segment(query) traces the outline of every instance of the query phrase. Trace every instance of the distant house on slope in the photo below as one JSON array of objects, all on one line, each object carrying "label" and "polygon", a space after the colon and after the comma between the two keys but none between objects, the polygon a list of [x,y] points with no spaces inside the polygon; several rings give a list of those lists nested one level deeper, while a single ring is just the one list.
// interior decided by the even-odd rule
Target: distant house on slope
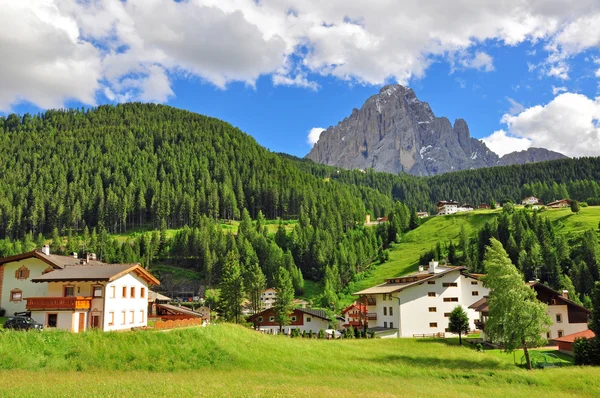
[{"label": "distant house on slope", "polygon": [[354,293],[360,297],[359,302],[367,302],[367,308],[368,330],[375,333],[376,337],[411,337],[427,335],[445,336],[448,332],[449,320],[449,314],[457,306],[461,306],[468,315],[471,330],[475,330],[475,322],[480,316],[475,310],[467,308],[489,293],[489,289],[483,286],[477,275],[469,274],[465,267],[440,266],[438,262],[432,261],[427,269],[420,267],[419,271],[405,276],[387,279],[385,283]]},{"label": "distant house on slope", "polygon": [[[548,332],[545,337],[549,340],[560,338],[567,335],[588,330],[588,319],[592,312],[584,307],[577,304],[568,298],[568,292],[565,290],[561,293],[541,283],[532,281],[527,284],[535,290],[538,300],[548,305],[548,314],[553,322]],[[483,330],[489,314],[489,309],[486,296],[469,307],[480,314],[477,323],[478,328],[482,330],[482,337],[486,338]]]},{"label": "distant house on slope", "polygon": [[569,199],[562,199],[560,200],[554,201],[547,204],[547,207],[552,208],[565,208],[570,206],[572,201]]},{"label": "distant house on slope", "polygon": [[522,199],[522,205],[530,205],[543,204],[541,200],[538,198],[534,196],[529,196]]},{"label": "distant house on slope", "polygon": [[[324,310],[320,310],[301,308],[295,308],[291,314],[291,324],[283,327],[283,334],[289,334],[292,329],[299,329],[300,332],[307,332],[311,331],[315,333],[322,329],[324,330],[328,329],[331,319],[326,314]],[[277,313],[273,307],[262,311],[249,317],[248,321],[254,324],[255,329],[272,334],[278,334],[280,327],[276,320]]]},{"label": "distant house on slope", "polygon": [[342,310],[342,315],[344,319],[343,327],[348,328],[350,327],[363,329],[367,321],[367,307],[364,303],[356,302],[347,307]]},{"label": "distant house on slope", "polygon": [[485,203],[481,203],[478,207],[480,209],[491,209],[491,206],[489,204]]},{"label": "distant house on slope", "polygon": [[277,291],[276,289],[271,287],[264,290],[263,291],[260,298],[262,308],[267,309],[271,308],[277,297]]},{"label": "distant house on slope", "polygon": [[417,212],[417,217],[420,218],[424,218],[429,217],[429,216],[428,212]]},{"label": "distant house on slope", "polygon": [[436,205],[438,209],[438,215],[449,215],[458,212],[458,202],[452,201],[439,201]]}]

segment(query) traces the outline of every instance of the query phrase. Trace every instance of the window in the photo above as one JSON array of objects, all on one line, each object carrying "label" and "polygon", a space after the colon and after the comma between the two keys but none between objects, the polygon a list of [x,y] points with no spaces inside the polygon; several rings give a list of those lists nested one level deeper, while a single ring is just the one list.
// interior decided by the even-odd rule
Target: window
[{"label": "window", "polygon": [[134,311],[130,311],[130,323],[133,324],[135,320]]},{"label": "window", "polygon": [[297,317],[296,316],[292,316],[291,318],[291,322],[296,322],[297,321]]},{"label": "window", "polygon": [[114,321],[115,315],[114,317],[114,312],[109,312],[108,315],[108,325],[110,326],[114,326]]},{"label": "window", "polygon": [[122,298],[126,298],[127,296],[127,288],[128,287],[124,286],[122,288]]},{"label": "window", "polygon": [[311,317],[307,317],[306,320],[307,323],[312,321],[312,318]]},{"label": "window", "polygon": [[274,322],[274,316],[269,316],[269,322]]},{"label": "window", "polygon": [[22,301],[22,291],[19,289],[15,289],[10,292],[10,301]]},{"label": "window", "polygon": [[143,286],[140,290],[140,298],[145,298],[145,289]]},{"label": "window", "polygon": [[124,325],[126,324],[126,311],[122,311],[122,320],[121,324]]},{"label": "window", "polygon": [[444,317],[450,317],[450,313],[449,312],[445,312],[447,313],[444,313]]},{"label": "window", "polygon": [[472,296],[479,296],[479,292],[477,291],[472,291]]},{"label": "window", "polygon": [[386,301],[387,299],[387,294],[383,294],[383,301]]},{"label": "window", "polygon": [[551,337],[551,332],[547,332],[547,339],[550,339]]},{"label": "window", "polygon": [[111,286],[110,289],[110,298],[116,298],[116,288],[115,286]]},{"label": "window", "polygon": [[436,312],[437,310],[437,308],[435,307],[429,307],[429,312]]},{"label": "window", "polygon": [[429,326],[432,328],[436,328],[437,326],[437,322],[432,322],[428,324],[430,325]]},{"label": "window", "polygon": [[449,328],[445,328],[445,332],[448,333],[450,332],[450,329]]},{"label": "window", "polygon": [[443,287],[457,287],[457,283],[455,282],[444,282],[443,285]]},{"label": "window", "polygon": [[437,283],[434,281],[428,281],[428,284],[430,285],[434,285]]},{"label": "window", "polygon": [[386,316],[387,316],[387,307],[383,307],[383,315]]},{"label": "window", "polygon": [[102,298],[103,296],[103,291],[102,286],[93,286],[93,297],[96,298]]},{"label": "window", "polygon": [[389,315],[392,316],[393,316],[393,307],[389,307]]},{"label": "window", "polygon": [[436,297],[436,293],[434,292],[428,292],[428,297]]},{"label": "window", "polygon": [[141,310],[140,313],[140,322],[143,323],[144,323],[145,314],[143,310]]},{"label": "window", "polygon": [[130,290],[130,298],[135,298],[135,287],[131,287]]},{"label": "window", "polygon": [[47,319],[46,326],[49,327],[57,327],[57,314],[47,314]]},{"label": "window", "polygon": [[393,322],[390,322],[390,328],[394,328]]},{"label": "window", "polygon": [[448,298],[444,298],[443,301],[446,302],[458,302],[458,298],[456,297],[450,297]]},{"label": "window", "polygon": [[478,282],[476,281],[471,281],[471,285],[478,285]]},{"label": "window", "polygon": [[564,333],[564,331],[562,330],[558,330],[558,336],[559,338],[563,337]]},{"label": "window", "polygon": [[562,314],[556,314],[556,322],[558,323],[562,323]]},{"label": "window", "polygon": [[73,297],[74,295],[74,286],[65,286],[64,289],[64,297]]},{"label": "window", "polygon": [[264,319],[263,316],[259,316],[258,318],[258,322],[261,323],[262,323]]},{"label": "window", "polygon": [[387,322],[384,322],[384,327],[387,328]]},{"label": "window", "polygon": [[28,279],[29,275],[29,270],[27,267],[23,266],[22,266],[16,271],[15,275],[16,279],[23,280]]}]

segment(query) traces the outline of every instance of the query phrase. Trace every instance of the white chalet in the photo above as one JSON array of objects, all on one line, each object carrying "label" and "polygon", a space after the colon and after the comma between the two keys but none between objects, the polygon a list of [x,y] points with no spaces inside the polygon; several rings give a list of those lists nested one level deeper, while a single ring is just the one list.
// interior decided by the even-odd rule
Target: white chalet
[{"label": "white chalet", "polygon": [[458,212],[458,207],[459,203],[454,201],[439,201],[436,206],[437,206],[438,210],[438,215],[446,215],[453,214],[457,212]]},{"label": "white chalet", "polygon": [[262,291],[260,301],[261,299],[261,305],[263,309],[270,309],[275,301],[277,297],[277,291],[276,289],[271,287],[266,289]]},{"label": "white chalet", "polygon": [[367,317],[369,330],[375,332],[376,337],[411,337],[427,335],[434,335],[445,336],[448,332],[449,314],[457,306],[461,306],[468,315],[471,329],[476,330],[475,321],[479,319],[479,313],[468,307],[484,296],[488,295],[489,291],[478,278],[478,275],[469,274],[464,267],[439,266],[437,262],[431,261],[427,270],[420,266],[419,271],[408,275],[389,279],[383,284],[354,293],[360,297],[359,303],[367,303],[368,312]]},{"label": "white chalet", "polygon": [[529,197],[525,197],[522,201],[522,205],[533,205],[540,204],[542,203],[540,199],[534,196],[527,196]]}]

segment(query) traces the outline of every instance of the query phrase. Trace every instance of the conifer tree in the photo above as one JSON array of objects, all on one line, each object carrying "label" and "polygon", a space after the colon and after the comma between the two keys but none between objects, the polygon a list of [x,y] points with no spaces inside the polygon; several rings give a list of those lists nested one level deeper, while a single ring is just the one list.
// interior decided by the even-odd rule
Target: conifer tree
[{"label": "conifer tree", "polygon": [[240,265],[237,257],[235,253],[231,251],[227,254],[223,268],[223,275],[221,283],[220,302],[220,307],[223,313],[225,320],[237,323],[241,320],[241,305],[244,297],[243,284],[243,279],[241,273]]},{"label": "conifer tree", "polygon": [[280,327],[280,334],[283,330],[283,327],[289,325],[291,322],[291,314],[294,308],[293,299],[294,301],[294,290],[291,277],[285,268],[281,267],[278,272],[275,287],[277,291],[277,296],[273,305],[273,307],[276,313],[275,318]]}]

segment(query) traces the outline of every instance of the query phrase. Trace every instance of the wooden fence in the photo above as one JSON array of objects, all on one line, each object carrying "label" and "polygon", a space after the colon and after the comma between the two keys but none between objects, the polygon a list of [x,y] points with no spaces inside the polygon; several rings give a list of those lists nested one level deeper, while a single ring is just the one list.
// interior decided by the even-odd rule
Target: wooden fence
[{"label": "wooden fence", "polygon": [[203,320],[200,318],[189,318],[191,319],[172,320],[162,321],[158,321],[154,323],[154,330],[164,330],[184,327],[195,326],[200,326],[203,324]]}]

